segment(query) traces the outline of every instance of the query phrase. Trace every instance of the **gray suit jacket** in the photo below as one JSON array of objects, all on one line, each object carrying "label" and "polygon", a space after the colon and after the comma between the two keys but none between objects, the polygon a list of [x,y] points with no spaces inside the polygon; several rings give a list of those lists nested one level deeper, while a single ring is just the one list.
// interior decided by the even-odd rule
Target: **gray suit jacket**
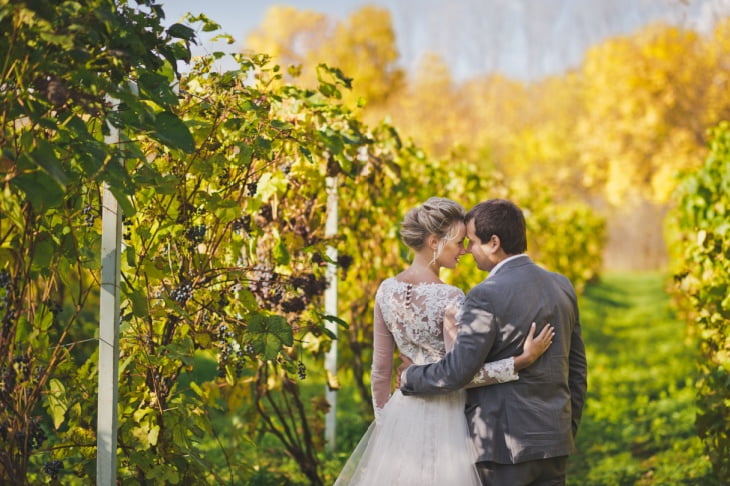
[{"label": "gray suit jacket", "polygon": [[535,363],[519,372],[519,380],[502,384],[469,389],[467,394],[466,409],[467,420],[478,452],[478,460],[508,464],[567,455],[574,451],[574,438],[580,420],[587,387],[587,365],[581,331],[576,296],[573,286],[566,277],[540,268],[524,255],[509,261],[468,293],[464,305],[455,346],[440,362],[419,366],[411,366],[404,373],[400,390],[405,394],[434,394],[464,388],[484,362],[497,360],[519,354],[531,323],[537,322],[537,333],[546,322],[554,325],[556,334],[552,345]]}]

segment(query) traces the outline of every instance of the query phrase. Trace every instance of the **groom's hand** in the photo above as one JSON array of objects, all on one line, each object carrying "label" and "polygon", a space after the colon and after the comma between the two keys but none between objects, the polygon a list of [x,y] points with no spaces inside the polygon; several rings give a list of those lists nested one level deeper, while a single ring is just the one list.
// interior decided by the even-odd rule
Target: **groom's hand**
[{"label": "groom's hand", "polygon": [[399,357],[401,361],[401,363],[396,371],[396,388],[400,388],[401,384],[401,378],[403,371],[414,363],[405,355],[401,354]]}]

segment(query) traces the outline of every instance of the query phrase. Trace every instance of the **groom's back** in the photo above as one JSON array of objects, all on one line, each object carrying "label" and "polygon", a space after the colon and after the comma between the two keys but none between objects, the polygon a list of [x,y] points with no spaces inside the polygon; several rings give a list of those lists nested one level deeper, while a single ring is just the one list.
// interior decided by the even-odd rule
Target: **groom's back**
[{"label": "groom's back", "polygon": [[487,306],[495,317],[496,339],[485,361],[491,361],[519,354],[532,322],[537,322],[537,334],[547,322],[554,326],[556,333],[552,346],[531,366],[520,371],[518,381],[470,390],[467,402],[467,415],[477,430],[484,428],[490,431],[491,439],[483,442],[482,460],[509,463],[567,455],[573,450],[573,439],[571,431],[571,399],[569,385],[569,359],[574,332],[579,324],[575,293],[567,277],[541,269],[528,258],[518,258],[508,262],[496,273],[473,289],[467,299]]}]

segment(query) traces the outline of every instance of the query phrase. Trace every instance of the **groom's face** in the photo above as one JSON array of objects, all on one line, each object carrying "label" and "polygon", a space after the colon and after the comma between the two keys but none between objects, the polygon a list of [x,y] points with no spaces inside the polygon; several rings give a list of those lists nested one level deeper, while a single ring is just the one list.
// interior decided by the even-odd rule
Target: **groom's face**
[{"label": "groom's face", "polygon": [[472,218],[467,225],[467,237],[469,241],[467,248],[467,252],[471,253],[479,269],[485,271],[490,271],[497,263],[492,261],[492,252],[490,252],[488,242],[483,243],[476,234],[474,221]]}]

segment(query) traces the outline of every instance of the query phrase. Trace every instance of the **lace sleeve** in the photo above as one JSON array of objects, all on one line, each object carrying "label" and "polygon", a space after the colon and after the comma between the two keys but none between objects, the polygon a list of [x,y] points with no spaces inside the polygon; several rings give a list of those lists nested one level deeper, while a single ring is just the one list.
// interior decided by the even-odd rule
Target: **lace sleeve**
[{"label": "lace sleeve", "polygon": [[391,333],[386,326],[380,308],[376,300],[374,317],[373,359],[371,373],[371,388],[373,400],[373,405],[376,421],[381,414],[383,408],[390,397],[393,366],[393,356],[395,348],[395,342]]},{"label": "lace sleeve", "polygon": [[[472,380],[466,386],[466,388],[471,388],[490,385],[518,380],[519,377],[514,367],[514,357],[510,357],[501,360],[485,363]],[[452,349],[455,341],[458,330],[458,322],[462,300],[455,300],[447,305],[444,316],[444,341],[447,353]]]},{"label": "lace sleeve", "polygon": [[504,359],[485,363],[475,377],[465,387],[470,388],[508,382],[518,380],[519,377],[514,368],[514,357],[510,357]]}]

